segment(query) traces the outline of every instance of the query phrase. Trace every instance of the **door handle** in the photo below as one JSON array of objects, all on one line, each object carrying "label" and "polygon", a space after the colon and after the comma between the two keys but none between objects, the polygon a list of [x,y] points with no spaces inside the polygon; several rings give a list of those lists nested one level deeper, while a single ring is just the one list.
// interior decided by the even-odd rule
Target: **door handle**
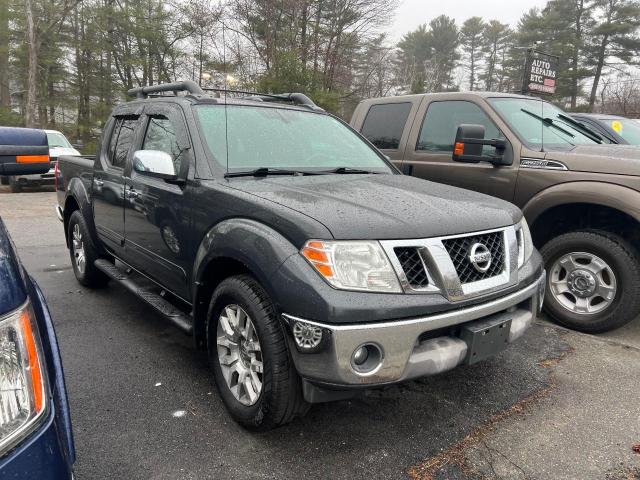
[{"label": "door handle", "polygon": [[95,185],[100,187],[104,185],[104,181],[103,181],[99,179],[94,179],[94,181]]}]

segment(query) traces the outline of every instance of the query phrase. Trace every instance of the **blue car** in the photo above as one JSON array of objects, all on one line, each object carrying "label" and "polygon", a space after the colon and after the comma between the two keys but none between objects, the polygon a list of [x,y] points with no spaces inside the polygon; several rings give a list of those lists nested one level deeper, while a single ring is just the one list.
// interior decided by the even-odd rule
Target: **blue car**
[{"label": "blue car", "polygon": [[[75,453],[66,391],[60,355],[53,325],[43,294],[21,264],[2,219],[0,219],[0,479],[69,479],[73,477],[72,469],[75,459]],[[17,175],[27,172],[35,173],[49,168],[48,148],[45,134],[42,130],[0,128],[0,174]]]}]

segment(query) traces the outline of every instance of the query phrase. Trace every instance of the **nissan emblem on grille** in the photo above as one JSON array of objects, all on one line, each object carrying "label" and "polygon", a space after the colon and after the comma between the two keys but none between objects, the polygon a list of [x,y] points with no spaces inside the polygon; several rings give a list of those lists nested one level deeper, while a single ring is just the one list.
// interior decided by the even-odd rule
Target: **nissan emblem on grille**
[{"label": "nissan emblem on grille", "polygon": [[491,266],[492,258],[491,252],[484,244],[477,242],[472,245],[469,252],[469,261],[477,271],[483,273],[488,271]]}]

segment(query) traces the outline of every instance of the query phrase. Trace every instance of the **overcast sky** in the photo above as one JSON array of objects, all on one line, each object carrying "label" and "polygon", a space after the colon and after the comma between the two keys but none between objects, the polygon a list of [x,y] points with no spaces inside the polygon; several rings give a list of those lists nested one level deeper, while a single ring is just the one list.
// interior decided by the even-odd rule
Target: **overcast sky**
[{"label": "overcast sky", "polygon": [[389,27],[391,39],[397,42],[405,32],[416,29],[420,25],[429,21],[442,14],[455,18],[457,24],[461,25],[466,19],[472,16],[479,16],[487,19],[497,19],[504,23],[516,26],[520,16],[533,7],[542,7],[547,4],[547,0],[400,0],[400,5],[396,13],[395,20]]}]

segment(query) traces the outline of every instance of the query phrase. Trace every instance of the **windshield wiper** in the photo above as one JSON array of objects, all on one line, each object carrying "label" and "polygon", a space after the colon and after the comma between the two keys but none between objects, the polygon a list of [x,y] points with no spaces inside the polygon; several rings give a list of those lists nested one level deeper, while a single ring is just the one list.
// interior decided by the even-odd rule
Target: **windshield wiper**
[{"label": "windshield wiper", "polygon": [[521,107],[522,112],[531,116],[541,121],[545,124],[549,125],[564,133],[572,138],[575,138],[575,135],[570,132],[562,127],[554,123],[553,119],[547,117],[543,117],[535,113]]},{"label": "windshield wiper", "polygon": [[346,174],[377,174],[377,172],[362,169],[347,167],[339,167],[334,169],[321,171],[321,173]]},{"label": "windshield wiper", "polygon": [[586,136],[599,143],[603,143],[603,137],[590,129],[589,127],[582,123],[566,115],[562,114],[558,114],[558,117],[568,123],[572,126],[582,131]]},{"label": "windshield wiper", "polygon": [[231,172],[227,172],[224,176],[225,178],[242,177],[252,176],[257,177],[264,177],[272,175],[312,175],[316,174],[315,172],[303,170],[280,169],[274,168],[262,167],[256,169],[247,171]]}]

